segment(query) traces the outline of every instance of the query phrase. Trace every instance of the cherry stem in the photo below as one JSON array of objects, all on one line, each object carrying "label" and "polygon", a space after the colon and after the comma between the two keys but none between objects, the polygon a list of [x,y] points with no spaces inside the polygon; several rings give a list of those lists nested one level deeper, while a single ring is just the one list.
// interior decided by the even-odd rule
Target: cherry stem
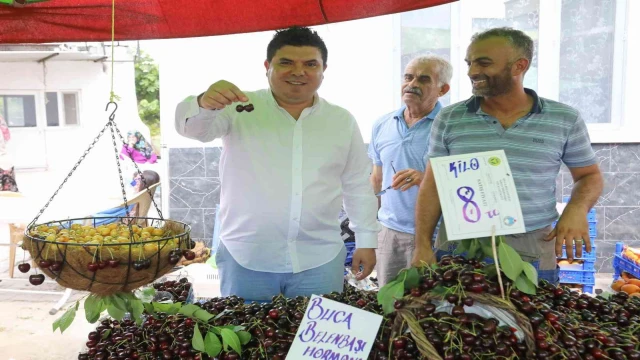
[{"label": "cherry stem", "polygon": [[107,247],[107,249],[110,254],[111,259],[114,259],[113,254],[109,247]]},{"label": "cherry stem", "polygon": [[493,225],[492,228],[492,237],[491,235],[492,250],[496,267],[498,280],[502,299],[504,300],[505,296],[503,284],[500,267],[497,254],[495,235],[495,225]]}]

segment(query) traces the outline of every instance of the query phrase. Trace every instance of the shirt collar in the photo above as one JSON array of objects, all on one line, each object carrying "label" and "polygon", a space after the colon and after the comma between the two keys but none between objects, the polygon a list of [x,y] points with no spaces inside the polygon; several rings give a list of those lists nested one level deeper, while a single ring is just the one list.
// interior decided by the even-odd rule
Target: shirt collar
[{"label": "shirt collar", "polygon": [[[437,114],[438,114],[442,107],[441,103],[438,100],[432,111],[420,120],[427,119],[434,120]],[[405,104],[394,114],[394,118],[397,120],[401,120],[400,119],[404,120],[404,112],[407,108]]]},{"label": "shirt collar", "polygon": [[[534,90],[528,88],[524,88],[525,93],[526,93],[533,97],[534,100],[533,105],[530,111],[532,113],[541,113],[543,109],[543,103],[542,101]],[[468,111],[473,112],[478,112],[480,108],[482,96],[473,96],[464,102],[467,107]]]}]

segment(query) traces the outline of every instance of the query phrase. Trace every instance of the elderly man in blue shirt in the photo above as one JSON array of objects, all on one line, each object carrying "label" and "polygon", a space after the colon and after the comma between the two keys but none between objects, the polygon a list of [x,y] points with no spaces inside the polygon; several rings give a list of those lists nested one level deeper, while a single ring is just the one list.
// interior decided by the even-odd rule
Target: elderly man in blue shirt
[{"label": "elderly man in blue shirt", "polygon": [[395,277],[400,270],[410,266],[415,246],[415,221],[414,214],[419,185],[425,171],[430,134],[433,121],[442,107],[438,99],[449,91],[452,74],[452,67],[445,59],[435,56],[421,56],[412,60],[406,67],[401,88],[404,105],[398,110],[382,116],[373,126],[372,136],[368,153],[373,162],[371,182],[379,201],[378,219],[383,229],[378,233],[377,263],[376,268],[379,285],[382,286]]}]

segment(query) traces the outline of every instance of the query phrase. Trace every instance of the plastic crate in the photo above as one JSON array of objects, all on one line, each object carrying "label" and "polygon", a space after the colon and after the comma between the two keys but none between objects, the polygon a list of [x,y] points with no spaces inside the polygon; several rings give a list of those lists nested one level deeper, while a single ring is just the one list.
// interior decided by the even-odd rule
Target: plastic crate
[{"label": "plastic crate", "polygon": [[576,263],[574,260],[574,263],[567,265],[559,265],[560,269],[560,271],[575,270],[590,271],[595,271],[595,260],[578,260],[582,262],[583,263]]},{"label": "plastic crate", "polygon": [[[597,247],[592,241],[592,250],[589,254],[586,250],[586,245],[582,244],[583,250],[583,256],[579,258],[580,257],[574,257],[574,260],[590,260],[595,261],[596,259],[596,251]],[[567,258],[566,251],[566,245],[563,245],[562,256],[561,255],[562,260]],[[574,255],[575,253],[575,243],[574,245]]]},{"label": "plastic crate", "polygon": [[614,276],[614,281],[618,279],[622,272],[626,272],[635,277],[640,279],[640,266],[622,256],[622,252],[624,247],[624,242],[617,242],[613,260]]},{"label": "plastic crate", "polygon": [[580,290],[583,293],[593,293],[595,287],[595,283],[593,284],[562,284],[565,285],[569,285],[569,288],[573,289],[571,290],[576,290],[576,288],[574,288],[570,285],[579,285],[580,287],[579,291]]},{"label": "plastic crate", "polygon": [[572,284],[595,284],[595,270],[560,270],[559,273],[560,283],[565,284],[563,283]]},{"label": "plastic crate", "polygon": [[347,251],[347,255],[345,261],[345,266],[351,266],[352,262],[353,253],[354,253],[356,246],[355,242],[348,242],[344,243],[345,246]]}]

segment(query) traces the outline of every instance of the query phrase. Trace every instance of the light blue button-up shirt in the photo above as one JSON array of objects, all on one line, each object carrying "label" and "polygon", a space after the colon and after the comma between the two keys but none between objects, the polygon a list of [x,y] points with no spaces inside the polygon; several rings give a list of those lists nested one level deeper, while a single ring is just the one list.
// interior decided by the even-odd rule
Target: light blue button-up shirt
[{"label": "light blue button-up shirt", "polygon": [[[386,188],[392,184],[394,173],[391,163],[393,160],[393,167],[398,171],[410,168],[423,172],[425,172],[430,134],[433,121],[441,109],[442,105],[438,101],[433,110],[426,116],[409,128],[405,122],[404,115],[405,106],[394,112],[385,115],[376,121],[373,127],[368,153],[374,164],[382,167],[383,174],[382,189]],[[405,191],[389,189],[382,196],[381,207],[378,212],[378,218],[381,224],[388,228],[405,233],[415,234],[415,208],[419,186],[413,186]]]}]

